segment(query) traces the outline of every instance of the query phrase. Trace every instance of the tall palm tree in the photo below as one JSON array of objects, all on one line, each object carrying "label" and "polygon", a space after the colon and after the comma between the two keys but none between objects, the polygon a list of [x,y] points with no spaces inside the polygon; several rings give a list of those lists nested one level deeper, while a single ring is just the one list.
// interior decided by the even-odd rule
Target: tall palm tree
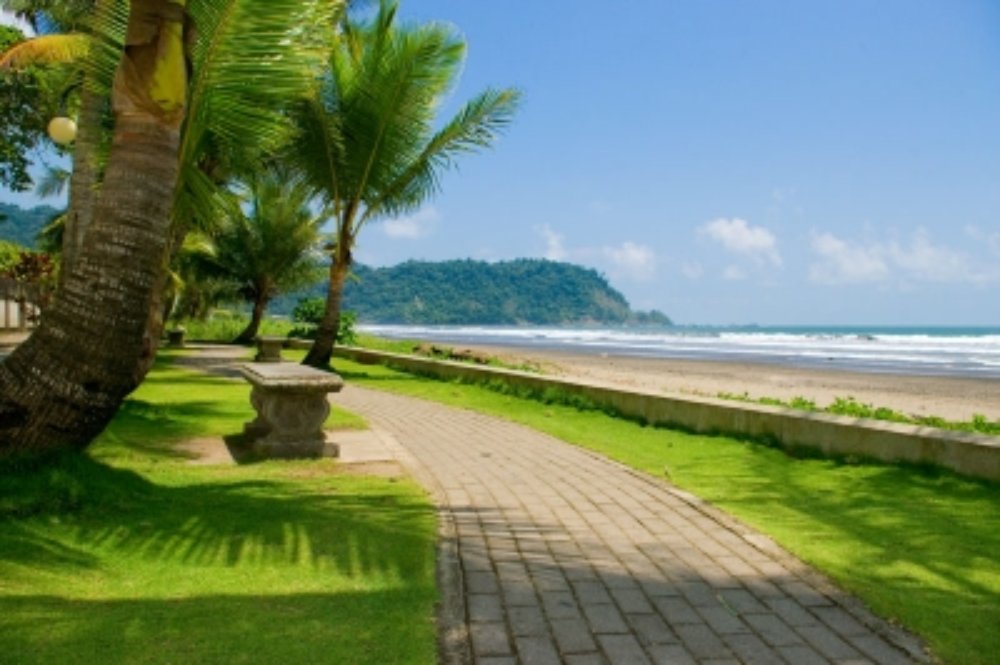
[{"label": "tall palm tree", "polygon": [[328,365],[339,326],[342,291],[352,263],[352,251],[360,231],[370,222],[418,208],[438,189],[442,171],[453,165],[459,155],[489,146],[512,119],[520,94],[514,89],[487,90],[470,101],[438,131],[433,131],[438,105],[457,80],[466,52],[464,40],[450,27],[436,23],[411,27],[397,24],[397,1],[382,0],[376,17],[370,23],[359,23],[348,16],[334,45],[328,71],[316,96],[299,108],[296,117],[300,132],[291,156],[325,198],[335,218],[336,228],[329,272],[329,286],[324,315],[315,341],[303,362],[317,367]]},{"label": "tall palm tree", "polygon": [[318,249],[321,227],[326,218],[310,211],[311,188],[291,177],[282,169],[271,168],[248,177],[246,211],[238,208],[215,236],[212,251],[196,254],[196,265],[204,275],[232,283],[235,291],[252,305],[251,321],[234,341],[248,344],[255,338],[267,306],[275,295],[313,283],[320,276]]},{"label": "tall palm tree", "polygon": [[[314,77],[315,44],[310,41],[315,29],[333,16],[337,0],[130,0],[125,39],[111,94],[115,117],[112,147],[91,223],[72,272],[35,333],[0,365],[0,455],[37,454],[60,448],[83,449],[106,425],[127,395],[140,383],[155,351],[155,341],[147,334],[155,297],[162,289],[181,164],[182,141],[188,132],[212,126],[215,137],[252,143],[279,138],[287,130],[280,110],[288,100],[304,94]],[[215,101],[193,106],[188,102],[198,93]]]}]

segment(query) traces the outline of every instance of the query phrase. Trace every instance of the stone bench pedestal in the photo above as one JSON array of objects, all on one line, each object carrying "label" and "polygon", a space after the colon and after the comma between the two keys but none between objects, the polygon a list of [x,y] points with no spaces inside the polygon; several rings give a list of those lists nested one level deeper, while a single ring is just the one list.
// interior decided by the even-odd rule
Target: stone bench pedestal
[{"label": "stone bench pedestal", "polygon": [[168,345],[169,348],[183,348],[186,344],[184,339],[186,331],[184,328],[175,328],[167,331]]},{"label": "stone bench pedestal", "polygon": [[285,337],[275,336],[258,336],[256,340],[258,348],[258,352],[254,359],[257,362],[269,362],[278,363],[282,362],[281,352],[283,347],[287,340]]},{"label": "stone bench pedestal", "polygon": [[341,390],[343,382],[339,375],[292,363],[249,363],[239,366],[240,373],[252,384],[251,402],[257,412],[256,420],[245,424],[243,434],[227,438],[227,443],[240,449],[250,458],[313,458],[323,456],[327,449],[322,427],[330,411],[327,394]]}]

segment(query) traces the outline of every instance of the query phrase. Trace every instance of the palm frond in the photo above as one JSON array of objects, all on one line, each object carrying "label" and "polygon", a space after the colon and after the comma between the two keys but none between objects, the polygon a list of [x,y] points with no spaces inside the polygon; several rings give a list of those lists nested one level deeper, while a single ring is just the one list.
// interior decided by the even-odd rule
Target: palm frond
[{"label": "palm frond", "polygon": [[272,148],[287,138],[288,126],[281,111],[289,102],[307,95],[326,54],[317,41],[316,30],[331,30],[339,0],[326,0],[304,3],[299,0],[218,0],[191,4],[191,13],[197,27],[198,37],[192,51],[192,78],[189,97],[189,110],[181,159],[196,155],[206,133],[210,131],[222,141],[237,145],[255,145],[265,149]]},{"label": "palm frond", "polygon": [[173,224],[184,231],[199,231],[210,234],[226,219],[236,214],[239,209],[239,200],[209,177],[197,164],[182,161],[173,211]]},{"label": "palm frond", "polygon": [[80,63],[89,56],[91,45],[91,37],[82,33],[46,35],[30,38],[13,45],[0,55],[0,68],[13,69],[21,69],[32,65],[51,64]]},{"label": "palm frond", "polygon": [[400,29],[392,24],[394,3],[383,3],[379,16],[369,25],[355,26],[331,61],[331,84],[340,96],[336,111],[341,117],[345,159],[340,170],[345,196],[360,200],[385,189],[408,163],[420,154],[420,149],[432,135],[432,124],[438,101],[450,88],[462,65],[465,49],[462,38],[449,26],[432,24],[411,29]]},{"label": "palm frond", "polygon": [[336,95],[324,100],[318,94],[297,104],[291,113],[298,131],[288,148],[287,161],[295,163],[316,194],[335,209],[340,201],[341,186],[340,182],[341,170],[344,159],[344,142],[339,113],[335,111]]},{"label": "palm frond", "polygon": [[109,96],[116,71],[122,56],[130,9],[128,0],[97,0],[94,4],[93,12],[83,25],[91,38],[90,56],[83,62],[85,73],[85,85],[98,96],[105,97]]},{"label": "palm frond", "polygon": [[61,195],[68,188],[71,172],[62,168],[50,166],[46,169],[36,185],[35,194],[41,198],[46,198]]},{"label": "palm frond", "polygon": [[441,129],[427,142],[420,154],[409,163],[386,188],[373,194],[366,202],[366,220],[382,215],[403,213],[417,208],[439,189],[441,172],[455,166],[458,155],[490,147],[511,122],[520,103],[521,93],[515,89],[510,88],[500,90],[488,89],[470,101]]},{"label": "palm frond", "polygon": [[[201,169],[207,155],[218,161],[255,161],[261,153],[272,152],[291,135],[292,128],[285,111],[294,101],[308,96],[327,54],[329,34],[342,6],[342,0],[320,0],[304,3],[299,0],[217,0],[190,4],[198,35],[191,52],[193,73],[189,90],[188,107],[180,152],[181,170],[176,199],[177,219],[192,222],[217,218],[219,177],[209,178]],[[204,201],[186,199],[206,197]]]}]

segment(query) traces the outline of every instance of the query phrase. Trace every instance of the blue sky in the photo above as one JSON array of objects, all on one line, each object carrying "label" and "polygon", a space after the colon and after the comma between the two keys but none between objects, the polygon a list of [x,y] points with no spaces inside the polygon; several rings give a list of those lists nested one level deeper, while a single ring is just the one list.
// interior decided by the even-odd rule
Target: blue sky
[{"label": "blue sky", "polygon": [[357,258],[379,266],[414,259],[549,257],[598,268],[637,308],[659,308],[680,323],[1000,325],[1000,4],[994,0],[756,0],[638,0],[617,4],[587,0],[553,0],[523,5],[462,0],[403,0],[402,15],[413,21],[440,20],[455,24],[469,40],[469,53],[462,81],[443,109],[446,114],[485,86],[517,85],[525,94],[522,112],[495,150],[469,157],[443,180],[443,192],[417,214],[372,225],[361,238]]}]

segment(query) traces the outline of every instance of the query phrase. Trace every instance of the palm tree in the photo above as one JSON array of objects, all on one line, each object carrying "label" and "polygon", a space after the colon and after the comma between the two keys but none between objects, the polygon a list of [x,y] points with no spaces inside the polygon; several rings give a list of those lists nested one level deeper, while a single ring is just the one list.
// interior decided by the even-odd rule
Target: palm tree
[{"label": "palm tree", "polygon": [[312,191],[305,184],[292,178],[283,169],[271,168],[247,177],[248,211],[237,209],[215,236],[213,251],[196,253],[196,269],[205,276],[229,282],[240,295],[252,305],[251,321],[234,341],[238,343],[249,343],[255,338],[267,306],[275,295],[314,283],[320,276],[317,252],[324,217],[313,214],[309,206]]},{"label": "palm tree", "polygon": [[[287,129],[281,106],[304,94],[314,77],[315,50],[314,30],[331,19],[339,2],[331,0],[130,0],[125,41],[111,94],[115,118],[112,146],[90,225],[70,275],[33,335],[0,365],[0,455],[38,454],[57,449],[83,449],[106,425],[127,395],[142,381],[157,345],[147,332],[155,298],[162,291],[178,187],[183,146],[193,141],[196,148],[209,139],[259,145],[284,138]],[[192,178],[198,188],[204,181]]]},{"label": "palm tree", "polygon": [[515,89],[488,90],[475,97],[437,132],[433,130],[438,105],[457,79],[465,54],[465,43],[454,30],[439,23],[406,28],[396,24],[397,4],[394,0],[382,0],[377,15],[371,23],[359,23],[348,17],[337,37],[326,74],[316,95],[297,110],[296,118],[300,131],[290,156],[325,199],[336,223],[324,317],[318,329],[317,337],[304,362],[319,367],[328,365],[339,326],[341,297],[358,235],[367,223],[420,207],[438,188],[442,171],[453,165],[458,155],[489,146],[513,116],[520,95]]}]

